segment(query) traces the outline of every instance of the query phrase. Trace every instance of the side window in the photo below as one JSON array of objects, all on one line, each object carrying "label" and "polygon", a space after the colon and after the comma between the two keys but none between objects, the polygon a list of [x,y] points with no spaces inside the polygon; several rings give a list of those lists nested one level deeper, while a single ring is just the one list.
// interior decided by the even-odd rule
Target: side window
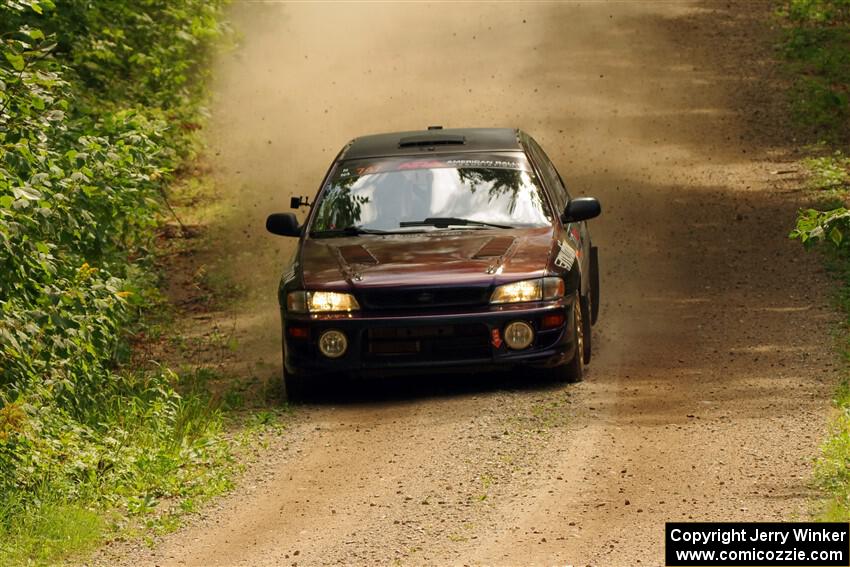
[{"label": "side window", "polygon": [[551,161],[539,145],[533,138],[529,137],[529,146],[535,160],[541,170],[541,174],[544,176],[546,184],[550,189],[554,203],[559,212],[563,211],[566,205],[569,200],[569,196],[563,183],[557,171]]}]

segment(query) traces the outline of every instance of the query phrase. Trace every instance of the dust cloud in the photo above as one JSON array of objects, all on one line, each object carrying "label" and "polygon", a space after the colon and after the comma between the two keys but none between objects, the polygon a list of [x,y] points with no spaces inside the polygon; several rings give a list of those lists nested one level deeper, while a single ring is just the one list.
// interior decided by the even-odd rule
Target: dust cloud
[{"label": "dust cloud", "polygon": [[[266,214],[288,210],[290,195],[314,195],[324,174],[339,149],[353,137],[371,133],[418,129],[437,124],[446,127],[519,127],[535,136],[555,161],[573,194],[599,196],[607,213],[593,225],[594,240],[604,249],[608,299],[617,297],[610,286],[617,284],[619,295],[647,292],[626,290],[632,277],[622,277],[639,256],[616,243],[632,229],[619,211],[635,208],[635,184],[652,185],[660,154],[666,155],[664,177],[684,173],[693,161],[688,144],[704,140],[676,140],[682,133],[658,131],[656,122],[702,105],[714,113],[703,86],[691,86],[675,94],[645,80],[649,73],[677,75],[675,45],[658,61],[657,45],[648,45],[635,24],[640,18],[677,16],[696,9],[679,4],[563,4],[559,6],[527,4],[299,4],[235,2],[231,14],[241,39],[238,49],[222,55],[216,68],[210,139],[216,183],[230,211],[218,226],[222,269],[248,292],[238,317],[246,347],[272,361],[277,343],[276,281],[292,254],[294,241],[268,235],[263,228]],[[650,281],[677,276],[676,266],[651,266],[641,257],[641,270],[654,272]],[[665,216],[664,202],[655,202],[642,216]],[[616,323],[603,314],[609,329]]]}]

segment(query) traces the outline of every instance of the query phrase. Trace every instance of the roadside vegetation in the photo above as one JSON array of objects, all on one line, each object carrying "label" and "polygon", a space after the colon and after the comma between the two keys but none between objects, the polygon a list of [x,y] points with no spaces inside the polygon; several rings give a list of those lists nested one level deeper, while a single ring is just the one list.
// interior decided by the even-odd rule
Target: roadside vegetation
[{"label": "roadside vegetation", "polygon": [[[824,243],[826,263],[841,283],[839,295],[840,305],[847,317],[845,325],[850,325],[850,211],[847,204],[850,199],[850,155],[847,150],[850,139],[850,0],[791,0],[785,3],[780,13],[786,27],[783,48],[794,82],[791,97],[793,114],[801,130],[813,143],[809,148],[810,157],[803,162],[808,171],[810,188],[818,194],[820,207],[800,211],[795,230],[790,234],[808,247]],[[835,395],[836,416],[830,425],[830,434],[815,465],[815,481],[830,494],[823,513],[824,519],[850,521],[850,386],[846,377]],[[843,336],[845,357],[850,361],[850,337],[846,328]]]},{"label": "roadside vegetation", "polygon": [[228,487],[232,461],[231,443],[223,432],[224,417],[199,372],[182,375],[133,355],[133,343],[146,332],[147,314],[164,301],[157,290],[156,240],[169,213],[168,190],[198,149],[197,132],[203,121],[204,78],[211,47],[223,32],[220,18],[224,0],[0,0],[0,565],[49,564],[90,549],[109,534],[167,526],[169,519]]}]

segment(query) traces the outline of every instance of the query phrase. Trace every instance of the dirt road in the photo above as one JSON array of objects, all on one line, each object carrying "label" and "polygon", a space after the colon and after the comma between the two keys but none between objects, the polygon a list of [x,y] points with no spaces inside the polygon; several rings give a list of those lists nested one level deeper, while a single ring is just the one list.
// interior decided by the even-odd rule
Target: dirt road
[{"label": "dirt road", "polygon": [[780,520],[807,516],[812,496],[808,484],[839,363],[830,352],[832,316],[818,262],[785,239],[802,193],[784,141],[781,86],[771,69],[767,5],[740,3],[632,2],[547,4],[279,4],[236,1],[232,14],[243,45],[223,58],[217,72],[212,166],[231,212],[222,232],[222,261],[250,292],[251,300],[238,314],[243,364],[253,372],[271,376],[279,372],[275,283],[291,248],[261,230],[266,213],[287,210],[290,194],[312,194],[338,148],[355,135],[428,126],[518,126],[534,134],[553,157],[574,194],[600,197],[605,214],[591,225],[603,262],[603,307],[587,381],[562,388],[526,376],[420,378],[355,388],[297,410],[293,426],[267,448],[236,491],[152,550],[135,550],[126,563],[157,565],[476,564],[662,565],[663,527],[667,520]]}]

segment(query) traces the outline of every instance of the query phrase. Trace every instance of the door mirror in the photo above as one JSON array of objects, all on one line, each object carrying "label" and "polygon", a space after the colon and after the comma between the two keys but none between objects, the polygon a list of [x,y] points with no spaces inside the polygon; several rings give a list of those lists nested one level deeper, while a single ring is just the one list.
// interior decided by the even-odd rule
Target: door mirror
[{"label": "door mirror", "polygon": [[587,197],[572,199],[566,207],[562,216],[562,221],[566,223],[571,222],[577,222],[591,219],[601,215],[601,206],[597,198]]},{"label": "door mirror", "polygon": [[270,233],[283,236],[301,237],[301,230],[298,225],[298,221],[293,213],[276,213],[268,216],[266,222],[266,230]]}]

